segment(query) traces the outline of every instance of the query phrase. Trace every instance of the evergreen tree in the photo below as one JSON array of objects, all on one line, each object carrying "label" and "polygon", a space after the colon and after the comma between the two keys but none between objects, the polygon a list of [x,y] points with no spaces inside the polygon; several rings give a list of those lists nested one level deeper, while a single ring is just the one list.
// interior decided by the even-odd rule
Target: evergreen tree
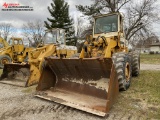
[{"label": "evergreen tree", "polygon": [[48,29],[55,28],[61,28],[65,29],[66,37],[66,43],[69,44],[73,44],[72,41],[74,37],[73,21],[74,20],[70,18],[69,13],[69,7],[68,3],[63,0],[53,0],[53,3],[51,3],[51,9],[48,5],[49,14],[50,13],[52,18],[47,18],[50,23],[50,25],[47,21],[43,22],[45,23],[45,27]]}]

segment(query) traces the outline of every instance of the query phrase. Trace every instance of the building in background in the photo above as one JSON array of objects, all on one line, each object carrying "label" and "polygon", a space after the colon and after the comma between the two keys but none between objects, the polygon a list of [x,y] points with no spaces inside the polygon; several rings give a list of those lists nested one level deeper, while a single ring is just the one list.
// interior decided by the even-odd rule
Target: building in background
[{"label": "building in background", "polygon": [[157,54],[160,53],[160,42],[156,43],[152,43],[150,46],[150,53],[156,54],[157,52]]}]

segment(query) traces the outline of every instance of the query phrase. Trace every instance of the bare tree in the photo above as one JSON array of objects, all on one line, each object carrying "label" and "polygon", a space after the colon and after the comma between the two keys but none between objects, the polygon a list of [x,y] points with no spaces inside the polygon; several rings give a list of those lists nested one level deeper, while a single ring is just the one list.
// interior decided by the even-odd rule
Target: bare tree
[{"label": "bare tree", "polygon": [[75,22],[75,29],[77,30],[76,35],[79,39],[80,37],[81,39],[82,35],[83,32],[91,27],[91,24],[86,22],[84,18],[80,17],[77,17],[76,21],[77,19],[77,22]]},{"label": "bare tree", "polygon": [[93,4],[92,4],[89,6],[78,5],[75,7],[85,15],[90,16],[101,14],[105,14],[109,12],[116,12],[120,10],[124,5],[131,1],[132,0],[93,0]]},{"label": "bare tree", "polygon": [[83,26],[84,22],[82,18],[81,17],[77,17],[77,22],[76,26],[77,30],[77,37],[80,37],[82,32],[84,28]]},{"label": "bare tree", "polygon": [[[38,44],[42,42],[42,37],[44,34],[44,25],[42,21],[38,20],[34,22],[32,22],[30,21],[25,24],[24,23],[22,28],[23,30],[23,35],[28,38],[29,41],[32,46],[37,46]],[[34,41],[34,45],[33,43]]]},{"label": "bare tree", "polygon": [[153,34],[151,29],[153,24],[154,23],[159,21],[160,19],[158,16],[158,12],[157,12],[155,4],[156,0],[143,0],[142,2],[136,3],[132,2],[128,8],[127,6],[127,11],[126,16],[127,18],[125,22],[126,22],[126,30],[125,28],[126,35],[126,39],[130,40],[134,39],[135,36],[139,36],[140,40],[142,38],[146,38]]},{"label": "bare tree", "polygon": [[95,4],[99,4],[101,6],[102,10],[102,11],[107,12],[105,11],[112,12],[116,12],[120,10],[124,5],[131,1],[132,0],[95,0]]},{"label": "bare tree", "polygon": [[1,23],[0,26],[0,36],[4,38],[6,41],[8,37],[10,34],[11,36],[12,30],[13,32],[13,27],[11,23]]}]

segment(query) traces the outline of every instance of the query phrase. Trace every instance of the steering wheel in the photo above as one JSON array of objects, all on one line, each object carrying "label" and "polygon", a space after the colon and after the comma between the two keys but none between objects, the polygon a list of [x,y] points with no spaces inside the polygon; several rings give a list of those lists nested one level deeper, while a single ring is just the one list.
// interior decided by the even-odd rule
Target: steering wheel
[{"label": "steering wheel", "polygon": [[104,43],[106,47],[107,46],[106,42],[106,38],[103,36],[98,36],[96,39],[97,42],[99,39],[99,38],[103,38],[102,39]]}]

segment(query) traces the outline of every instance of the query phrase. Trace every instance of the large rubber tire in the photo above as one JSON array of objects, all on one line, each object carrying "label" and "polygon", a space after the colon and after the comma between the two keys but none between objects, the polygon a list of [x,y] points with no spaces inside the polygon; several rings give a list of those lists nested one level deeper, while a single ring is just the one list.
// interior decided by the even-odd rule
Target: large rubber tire
[{"label": "large rubber tire", "polygon": [[131,60],[130,56],[126,53],[122,52],[117,53],[113,54],[112,58],[114,66],[115,66],[115,71],[116,69],[119,85],[119,90],[123,90],[124,91],[128,89],[130,85],[132,76],[132,71]]},{"label": "large rubber tire", "polygon": [[4,68],[4,64],[11,63],[12,62],[11,58],[7,55],[1,55],[0,58],[0,69],[3,69]]},{"label": "large rubber tire", "polygon": [[136,52],[132,52],[132,76],[138,76],[140,72],[140,54]]}]

